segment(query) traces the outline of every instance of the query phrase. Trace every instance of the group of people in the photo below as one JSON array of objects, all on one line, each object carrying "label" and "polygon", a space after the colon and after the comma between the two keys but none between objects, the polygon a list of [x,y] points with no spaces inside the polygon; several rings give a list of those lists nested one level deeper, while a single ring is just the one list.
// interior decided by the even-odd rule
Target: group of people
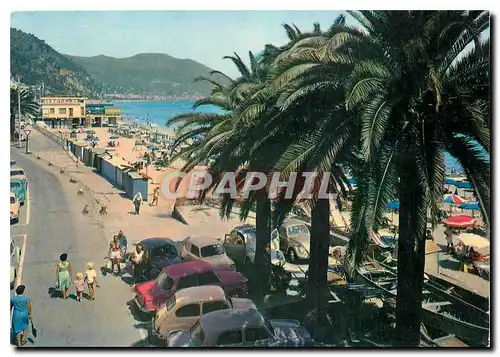
[{"label": "group of people", "polygon": [[[139,215],[141,206],[143,201],[142,193],[139,190],[134,196],[132,201],[133,201],[136,216],[137,215]],[[151,206],[157,206],[158,204],[159,197],[160,193],[160,187],[155,185],[153,193],[153,198],[151,204]]]},{"label": "group of people", "polygon": [[[116,275],[122,275],[121,262],[127,257],[127,247],[128,243],[126,237],[120,229],[118,235],[115,235],[110,243],[108,254],[111,264],[110,271]],[[130,253],[128,257],[129,258],[132,270],[132,280],[131,287],[141,280],[143,269],[144,246],[140,243],[136,245],[135,250]]]},{"label": "group of people", "polygon": [[69,289],[72,281],[74,285],[76,293],[76,299],[78,302],[82,302],[84,287],[87,285],[90,300],[95,300],[95,291],[94,287],[99,287],[97,279],[97,274],[94,268],[94,263],[92,262],[87,263],[85,274],[81,272],[77,272],[75,281],[73,280],[73,276],[71,264],[69,263],[67,253],[60,254],[60,261],[56,267],[56,277],[57,275],[56,287],[62,294],[63,299],[67,299],[69,295]]}]

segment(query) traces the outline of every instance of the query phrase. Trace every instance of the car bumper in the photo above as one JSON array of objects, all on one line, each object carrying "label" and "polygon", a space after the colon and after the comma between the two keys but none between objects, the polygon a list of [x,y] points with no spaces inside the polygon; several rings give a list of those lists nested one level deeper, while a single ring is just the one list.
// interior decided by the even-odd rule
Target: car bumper
[{"label": "car bumper", "polygon": [[150,338],[150,342],[151,342],[156,345],[166,346],[168,344],[167,343],[166,339],[165,339],[157,333],[155,326],[156,319],[156,315],[152,317],[152,325]]},{"label": "car bumper", "polygon": [[143,307],[139,301],[138,300],[136,296],[134,299],[134,302],[137,307],[142,313],[149,314],[153,314],[156,312],[153,310],[149,310]]}]

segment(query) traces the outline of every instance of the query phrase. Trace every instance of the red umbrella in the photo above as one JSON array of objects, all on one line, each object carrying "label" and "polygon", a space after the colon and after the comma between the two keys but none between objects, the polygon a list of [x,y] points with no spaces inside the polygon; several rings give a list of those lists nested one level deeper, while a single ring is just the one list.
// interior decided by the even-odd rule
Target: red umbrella
[{"label": "red umbrella", "polygon": [[442,220],[442,223],[452,228],[466,228],[475,226],[477,222],[475,219],[470,216],[466,215],[456,215],[458,216],[454,216],[446,218]]},{"label": "red umbrella", "polygon": [[457,195],[453,194],[447,194],[449,195],[445,195],[444,200],[445,203],[447,203],[459,205],[464,203],[465,201],[464,199]]}]

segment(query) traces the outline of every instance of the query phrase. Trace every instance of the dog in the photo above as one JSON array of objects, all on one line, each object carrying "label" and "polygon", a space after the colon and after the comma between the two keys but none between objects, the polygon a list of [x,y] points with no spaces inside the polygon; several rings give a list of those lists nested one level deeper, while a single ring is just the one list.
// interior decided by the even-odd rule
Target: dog
[{"label": "dog", "polygon": [[102,217],[102,215],[107,215],[107,207],[105,206],[101,206],[100,211],[99,209],[99,213]]}]

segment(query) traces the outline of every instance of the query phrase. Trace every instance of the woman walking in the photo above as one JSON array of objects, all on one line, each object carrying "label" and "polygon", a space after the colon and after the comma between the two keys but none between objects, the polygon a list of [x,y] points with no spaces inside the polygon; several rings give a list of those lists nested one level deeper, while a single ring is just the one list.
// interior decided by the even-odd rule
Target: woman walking
[{"label": "woman walking", "polygon": [[121,254],[121,250],[118,236],[115,235],[112,242],[110,244],[108,255],[111,261],[111,273],[115,273],[115,264],[117,267],[118,271],[119,272],[114,274],[119,275],[121,274],[121,268],[120,266],[122,257]]},{"label": "woman walking", "polygon": [[143,246],[140,242],[139,244],[137,244],[136,248],[131,254],[131,261],[133,265],[133,279],[131,285],[132,287],[140,281],[142,275],[143,259],[144,251]]},{"label": "woman walking", "polygon": [[137,192],[133,199],[133,201],[135,209],[135,214],[138,215],[139,215],[140,210],[140,206],[141,206],[143,200],[141,192],[139,192],[141,191]]},{"label": "woman walking", "polygon": [[16,344],[18,347],[26,344],[29,325],[29,322],[32,321],[32,310],[30,300],[24,295],[25,287],[24,285],[19,285],[16,289],[16,295],[11,298],[12,325],[12,329],[14,333],[16,340]]},{"label": "woman walking", "polygon": [[70,284],[71,279],[72,281],[72,273],[71,264],[67,260],[67,255],[68,254],[64,253],[60,255],[60,261],[56,268],[57,279],[59,288],[63,295],[63,299],[67,299],[68,295],[68,291]]}]

